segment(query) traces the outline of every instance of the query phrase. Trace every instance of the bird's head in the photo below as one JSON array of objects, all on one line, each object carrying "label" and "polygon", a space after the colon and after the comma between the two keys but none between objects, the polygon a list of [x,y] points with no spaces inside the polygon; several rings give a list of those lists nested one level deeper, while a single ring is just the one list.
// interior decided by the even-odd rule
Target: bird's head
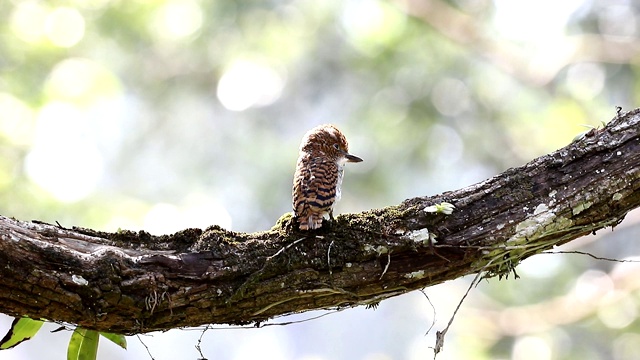
[{"label": "bird's head", "polygon": [[342,165],[347,162],[361,162],[362,159],[348,152],[348,144],[344,135],[334,126],[329,124],[325,124],[316,127],[307,132],[304,137],[300,146],[300,151],[309,153],[316,156],[324,155]]}]

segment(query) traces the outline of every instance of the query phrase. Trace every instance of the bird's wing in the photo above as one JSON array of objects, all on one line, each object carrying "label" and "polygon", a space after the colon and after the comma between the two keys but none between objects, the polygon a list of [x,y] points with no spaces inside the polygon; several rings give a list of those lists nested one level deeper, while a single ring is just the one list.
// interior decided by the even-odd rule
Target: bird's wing
[{"label": "bird's wing", "polygon": [[335,202],[336,194],[336,187],[338,179],[338,165],[334,162],[330,161],[323,157],[317,157],[301,156],[298,162],[294,181],[293,200],[293,205],[296,215],[304,218],[312,214],[322,214],[329,211]]}]

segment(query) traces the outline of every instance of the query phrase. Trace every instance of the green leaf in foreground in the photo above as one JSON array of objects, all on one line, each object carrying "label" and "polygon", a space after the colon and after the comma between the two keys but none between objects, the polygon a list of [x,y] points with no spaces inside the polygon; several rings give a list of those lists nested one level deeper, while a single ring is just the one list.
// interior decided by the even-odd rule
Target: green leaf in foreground
[{"label": "green leaf in foreground", "polygon": [[99,340],[99,334],[97,331],[80,328],[76,328],[71,337],[68,348],[67,359],[70,360],[95,360],[97,356],[97,351]]},{"label": "green leaf in foreground", "polygon": [[11,327],[5,336],[0,341],[0,350],[9,349],[19,344],[24,341],[31,339],[40,329],[44,322],[39,320],[36,320],[26,317],[15,318],[12,323]]},{"label": "green leaf in foreground", "polygon": [[108,333],[104,332],[100,332],[100,336],[101,335],[116,344],[124,349],[127,349],[127,344],[125,336],[120,334]]}]

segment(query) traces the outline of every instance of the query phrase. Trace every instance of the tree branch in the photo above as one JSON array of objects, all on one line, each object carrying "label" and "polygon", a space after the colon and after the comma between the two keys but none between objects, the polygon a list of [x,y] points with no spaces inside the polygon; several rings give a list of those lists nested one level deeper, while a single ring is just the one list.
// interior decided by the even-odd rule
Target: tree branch
[{"label": "tree branch", "polygon": [[[283,216],[271,230],[258,233],[236,233],[213,226],[205,230],[187,229],[172,235],[152,236],[145,232],[124,231],[109,233],[80,228],[68,229],[39,222],[24,222],[0,216],[0,313],[74,323],[86,328],[117,333],[132,334],[212,323],[244,324],[264,321],[272,317],[311,310],[347,307],[374,303],[387,298],[481,271],[487,276],[508,275],[522,259],[602,228],[617,225],[630,210],[640,205],[640,109],[617,116],[603,129],[593,130],[564,148],[473,186],[435,196],[410,199],[396,206],[341,216],[317,231],[302,232],[295,229],[290,214]],[[426,207],[446,201],[457,207],[451,216],[424,211]]]}]

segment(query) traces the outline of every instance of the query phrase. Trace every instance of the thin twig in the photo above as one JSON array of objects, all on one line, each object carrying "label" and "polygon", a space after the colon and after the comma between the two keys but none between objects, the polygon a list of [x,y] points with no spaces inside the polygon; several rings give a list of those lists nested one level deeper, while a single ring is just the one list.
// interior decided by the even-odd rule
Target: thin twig
[{"label": "thin twig", "polygon": [[436,311],[435,307],[426,293],[424,289],[420,289],[419,291],[425,296],[431,307],[433,312],[433,319],[432,323],[425,333],[425,336],[429,334],[431,330],[435,325],[436,321]]},{"label": "thin twig", "polygon": [[[259,328],[261,328],[269,326],[285,326],[294,324],[298,324],[314,320],[346,310],[346,306],[345,308],[335,309],[319,315],[300,320],[290,321],[278,323],[273,323],[261,324]],[[191,331],[212,330],[238,330],[259,329],[253,325],[237,326],[215,327],[209,325],[202,327],[187,328],[182,331]]]},{"label": "thin twig", "polygon": [[590,253],[581,251],[563,251],[559,250],[561,251],[549,251],[541,252],[541,254],[574,254],[585,255],[597,260],[601,260],[605,261],[625,263],[626,262],[636,263],[640,263],[640,260],[626,259],[619,259],[602,257],[596,256]]},{"label": "thin twig", "polygon": [[201,347],[202,339],[205,333],[210,327],[210,325],[206,325],[201,334],[197,342],[197,344],[195,347],[199,353],[200,357],[196,360],[208,360],[208,359],[204,357]]},{"label": "thin twig", "polygon": [[151,360],[155,360],[155,359],[151,353],[148,346],[143,342],[139,334],[136,335],[141,344],[143,345],[151,359]]},{"label": "thin twig", "polygon": [[[298,239],[284,247],[283,247],[278,251],[274,254],[266,258],[267,261],[270,260],[275,257],[287,250],[298,243],[307,238],[308,237],[303,237],[299,239]],[[264,270],[264,266],[263,269],[261,270]]]},{"label": "thin twig", "polygon": [[479,270],[474,278],[470,284],[467,290],[460,300],[453,313],[447,325],[444,330],[440,331],[436,331],[436,344],[434,348],[434,359],[436,358],[439,352],[441,352],[444,345],[444,338],[461,306],[464,301],[472,289],[479,283],[482,278],[483,273],[492,263],[496,258],[494,258],[489,261]]}]

